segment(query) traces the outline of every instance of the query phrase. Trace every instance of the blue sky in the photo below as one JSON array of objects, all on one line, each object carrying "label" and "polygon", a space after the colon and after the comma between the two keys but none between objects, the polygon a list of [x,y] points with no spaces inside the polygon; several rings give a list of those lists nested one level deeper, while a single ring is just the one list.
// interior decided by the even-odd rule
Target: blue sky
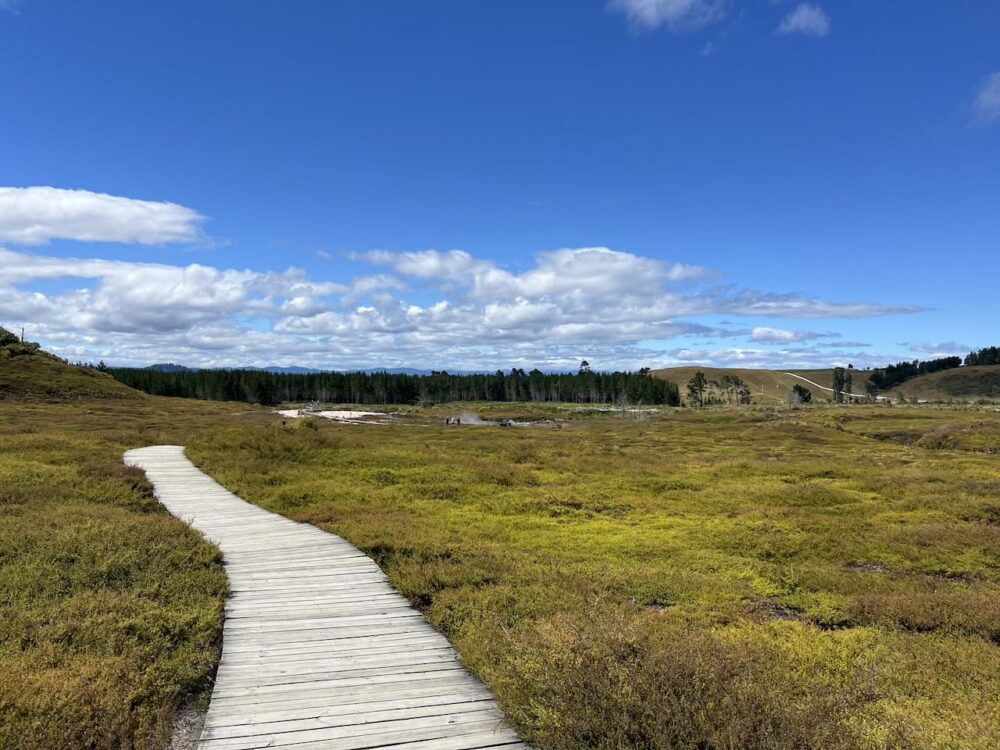
[{"label": "blue sky", "polygon": [[645,0],[546,2],[76,2],[0,0],[0,186],[0,324],[19,327],[64,356],[133,365],[166,360],[197,364],[306,364],[314,366],[562,367],[586,358],[599,367],[700,363],[779,367],[875,363],[958,352],[999,342],[991,301],[1000,270],[1000,3]]}]

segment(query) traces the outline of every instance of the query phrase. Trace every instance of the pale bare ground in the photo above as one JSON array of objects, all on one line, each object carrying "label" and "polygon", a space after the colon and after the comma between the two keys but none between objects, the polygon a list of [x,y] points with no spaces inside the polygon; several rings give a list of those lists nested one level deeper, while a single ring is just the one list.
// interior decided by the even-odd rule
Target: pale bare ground
[{"label": "pale bare ground", "polygon": [[313,412],[304,412],[298,409],[287,409],[285,410],[277,410],[277,413],[286,418],[296,418],[305,416],[320,417],[337,421],[355,422],[362,421],[374,417],[387,417],[386,413],[376,412],[345,410],[324,410]]},{"label": "pale bare ground", "polygon": [[171,741],[165,750],[197,750],[199,740],[205,721],[207,709],[204,705],[196,704],[188,704],[178,709],[175,713],[173,719]]}]

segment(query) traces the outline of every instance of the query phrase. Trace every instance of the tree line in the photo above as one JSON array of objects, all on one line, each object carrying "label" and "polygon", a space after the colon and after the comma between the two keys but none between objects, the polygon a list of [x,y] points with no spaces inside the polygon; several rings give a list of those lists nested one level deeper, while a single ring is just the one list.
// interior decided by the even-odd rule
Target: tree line
[{"label": "tree line", "polygon": [[733,405],[748,405],[752,403],[750,387],[740,377],[733,375],[724,375],[719,381],[709,380],[702,371],[697,371],[687,384],[687,392],[688,402],[693,406],[703,406],[724,404]]},{"label": "tree line", "polygon": [[948,357],[925,361],[915,360],[911,362],[901,362],[872,370],[868,379],[880,390],[889,390],[912,378],[944,370],[956,368],[962,366],[964,360],[957,356]]},{"label": "tree line", "polygon": [[968,366],[1000,365],[1000,347],[993,346],[974,351],[965,357],[964,364]]},{"label": "tree line", "polygon": [[677,384],[650,376],[648,368],[635,372],[592,372],[588,365],[575,374],[548,374],[535,369],[528,372],[515,368],[508,372],[454,375],[443,371],[425,375],[402,374],[379,372],[332,372],[301,374],[272,373],[267,371],[238,369],[176,371],[168,372],[142,368],[107,368],[109,372],[122,383],[151,394],[223,401],[240,401],[270,405],[288,402],[310,402],[368,404],[428,404],[461,401],[540,402],[567,402],[589,404],[637,404],[680,405]]}]

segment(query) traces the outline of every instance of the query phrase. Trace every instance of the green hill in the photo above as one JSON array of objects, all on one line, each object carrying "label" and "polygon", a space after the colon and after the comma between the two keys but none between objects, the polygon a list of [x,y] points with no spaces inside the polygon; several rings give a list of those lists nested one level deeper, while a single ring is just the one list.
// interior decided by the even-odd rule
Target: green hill
[{"label": "green hill", "polygon": [[[770,404],[785,403],[789,392],[795,384],[803,386],[811,392],[814,401],[823,402],[832,400],[833,369],[803,370],[789,370],[785,371],[757,369],[725,368],[717,368],[698,366],[684,366],[651,371],[653,375],[675,382],[679,387],[683,399],[686,385],[696,372],[701,371],[711,381],[719,381],[726,375],[738,377],[746,383],[751,390],[753,402],[759,404]],[[866,371],[852,369],[853,393],[862,395],[868,375]]]},{"label": "green hill", "polygon": [[[754,403],[761,404],[785,403],[789,391],[796,382],[811,391],[814,401],[830,402],[832,394],[833,369],[809,370],[773,370],[685,366],[652,371],[652,375],[676,382],[684,398],[687,382],[700,370],[711,381],[718,381],[727,375],[739,377],[750,387]],[[974,401],[982,399],[1000,400],[1000,364],[950,369],[912,378],[896,388],[880,392],[879,396],[894,399],[901,393],[907,400],[934,401]],[[851,369],[853,394],[863,394],[869,371]]]},{"label": "green hill", "polygon": [[888,394],[894,396],[900,393],[908,400],[946,401],[951,400],[973,401],[981,399],[1000,400],[1000,365],[989,365],[955,368],[917,377],[903,383]]},{"label": "green hill", "polygon": [[147,396],[118,382],[110,375],[88,367],[74,366],[40,349],[37,344],[21,341],[7,330],[0,327],[0,401],[60,401],[102,399],[139,399]]}]

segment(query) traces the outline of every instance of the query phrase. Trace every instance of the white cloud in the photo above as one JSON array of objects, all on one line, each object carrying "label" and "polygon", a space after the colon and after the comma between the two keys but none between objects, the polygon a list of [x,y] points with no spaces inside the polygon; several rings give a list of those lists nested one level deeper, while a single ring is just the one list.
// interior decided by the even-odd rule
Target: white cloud
[{"label": "white cloud", "polygon": [[751,339],[756,342],[761,343],[789,343],[805,341],[832,336],[831,334],[824,334],[807,331],[797,331],[772,327],[760,326],[752,329],[751,334]]},{"label": "white cloud", "polygon": [[70,190],[51,187],[0,187],[0,240],[23,245],[43,245],[55,239],[152,245],[172,243],[190,243],[204,241],[202,228],[205,218],[194,210],[174,203],[141,200],[81,190]]},{"label": "white cloud", "polygon": [[970,352],[972,348],[968,345],[953,341],[947,341],[935,344],[927,343],[912,346],[912,350],[925,355],[942,356],[964,355]]},{"label": "white cloud", "polygon": [[1000,71],[986,77],[981,83],[976,95],[973,106],[976,117],[980,122],[989,123],[1000,121]]},{"label": "white cloud", "polygon": [[449,280],[462,280],[481,270],[493,265],[487,261],[477,260],[467,252],[460,250],[453,250],[445,252],[430,250],[416,252],[396,253],[384,250],[374,250],[366,253],[357,253],[349,255],[350,259],[366,261],[376,265],[387,266],[404,275],[422,279]]},{"label": "white cloud", "polygon": [[654,367],[664,367],[698,365],[720,367],[735,367],[751,369],[806,369],[853,365],[857,368],[866,368],[880,366],[899,359],[897,355],[850,351],[845,348],[837,350],[817,350],[803,347],[775,349],[766,349],[733,347],[725,349],[695,350],[679,348],[666,351]]},{"label": "white cloud", "polygon": [[[569,366],[585,357],[606,367],[644,366],[659,356],[648,345],[685,336],[702,338],[745,337],[753,341],[786,344],[821,335],[761,325],[751,330],[713,327],[696,319],[706,315],[765,316],[769,318],[863,317],[915,311],[869,303],[841,303],[709,284],[712,274],[705,269],[598,247],[563,249],[541,253],[523,270],[513,271],[460,250],[399,253],[380,251],[353,256],[356,260],[385,268],[385,273],[357,276],[341,283],[314,279],[301,270],[271,271],[56,257],[0,249],[0,324],[27,327],[29,334],[66,356],[135,364],[166,360],[206,366],[223,365],[297,364],[317,367],[402,366],[473,369],[503,366]],[[832,351],[814,356],[828,360]]]},{"label": "white cloud", "polygon": [[808,36],[823,37],[830,33],[831,25],[830,18],[819,6],[807,3],[799,5],[783,19],[775,32],[782,35],[799,34]]},{"label": "white cloud", "polygon": [[[183,266],[94,259],[54,258],[0,249],[0,268],[4,269],[0,283],[0,315],[33,322],[30,316],[17,315],[20,305],[29,303],[36,309],[48,309],[48,320],[77,330],[104,333],[141,330],[152,333],[187,329],[202,323],[223,321],[236,316],[264,316],[276,314],[282,301],[349,293],[350,286],[308,280],[300,269],[263,273],[246,270],[220,269],[198,264]],[[23,291],[19,287],[35,281],[53,279],[96,280],[96,284],[47,295]]]},{"label": "white cloud", "polygon": [[810,319],[827,318],[861,318],[920,312],[924,309],[916,306],[888,305],[859,302],[833,302],[790,294],[781,294],[752,291],[740,291],[730,296],[720,297],[716,302],[723,312],[749,316]]},{"label": "white cloud", "polygon": [[641,28],[654,29],[664,25],[675,31],[694,30],[725,18],[728,4],[722,0],[610,0],[608,8],[625,14],[630,23]]}]

